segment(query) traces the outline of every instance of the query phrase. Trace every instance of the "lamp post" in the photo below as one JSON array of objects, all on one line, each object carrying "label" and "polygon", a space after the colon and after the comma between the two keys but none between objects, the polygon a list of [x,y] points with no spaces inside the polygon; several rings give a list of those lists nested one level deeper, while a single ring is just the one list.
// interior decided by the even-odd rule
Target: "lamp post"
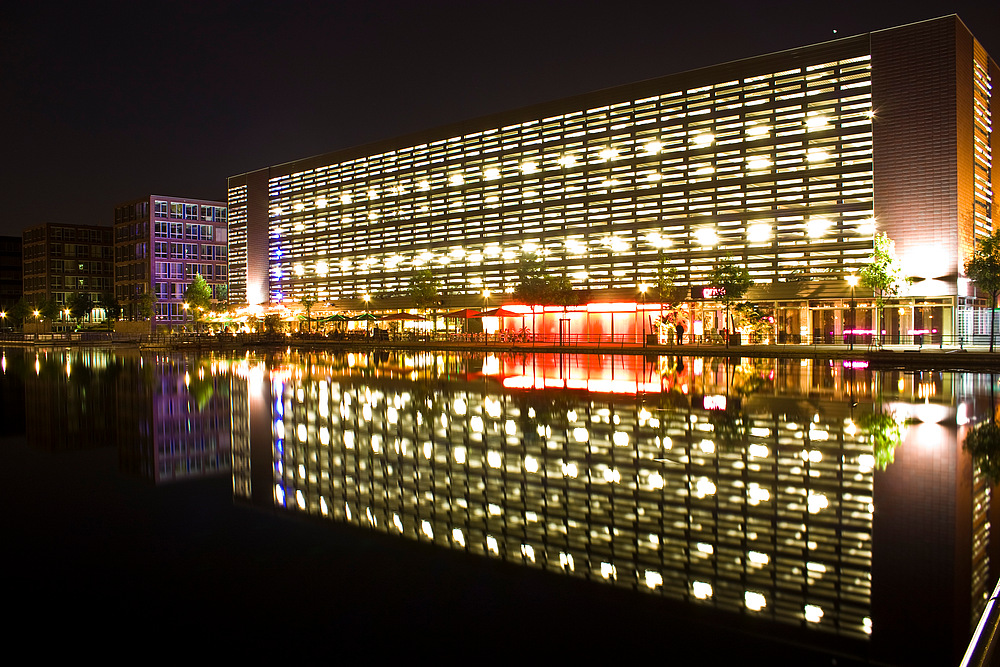
[{"label": "lamp post", "polygon": [[362,297],[365,305],[365,310],[366,334],[370,332],[370,320],[368,319],[369,311],[369,304],[371,299],[371,295],[369,293],[365,293]]},{"label": "lamp post", "polygon": [[184,313],[183,312],[182,328],[186,328],[186,324],[189,306],[188,302],[183,302],[182,306]]},{"label": "lamp post", "polygon": [[642,342],[644,348],[647,344],[645,324],[645,312],[646,294],[648,287],[645,283],[639,285],[639,290],[641,294],[642,302],[642,310],[641,314],[642,320]]},{"label": "lamp post", "polygon": [[851,301],[850,305],[851,321],[850,350],[853,351],[856,333],[856,321],[855,298],[855,289],[859,281],[859,277],[855,274],[850,274],[846,279],[851,288]]},{"label": "lamp post", "polygon": [[484,311],[489,309],[488,308],[488,301],[491,294],[491,291],[488,289],[484,289],[482,293],[484,300]]},{"label": "lamp post", "polygon": [[36,342],[38,338],[39,319],[40,311],[36,309],[33,312],[35,319],[36,324],[34,338]]}]

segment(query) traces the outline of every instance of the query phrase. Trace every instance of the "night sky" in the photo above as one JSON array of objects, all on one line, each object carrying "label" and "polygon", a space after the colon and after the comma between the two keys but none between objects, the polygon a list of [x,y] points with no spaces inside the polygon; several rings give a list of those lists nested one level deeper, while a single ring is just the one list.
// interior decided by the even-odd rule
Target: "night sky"
[{"label": "night sky", "polygon": [[1000,11],[995,0],[972,2],[671,2],[614,1],[332,0],[325,2],[52,2],[8,0],[0,11],[0,125],[3,129],[0,234],[19,235],[24,228],[47,222],[112,224],[114,204],[153,193],[224,200],[227,176],[304,157],[598,89],[957,12],[994,58],[1000,57]]}]

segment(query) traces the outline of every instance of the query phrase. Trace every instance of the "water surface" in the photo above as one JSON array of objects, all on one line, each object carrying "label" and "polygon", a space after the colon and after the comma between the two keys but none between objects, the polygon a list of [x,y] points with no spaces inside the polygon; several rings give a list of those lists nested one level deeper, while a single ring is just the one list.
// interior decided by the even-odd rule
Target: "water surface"
[{"label": "water surface", "polygon": [[58,626],[91,639],[99,626],[85,617],[97,604],[141,642],[155,642],[158,627],[197,617],[223,635],[274,646],[284,631],[376,641],[383,648],[428,640],[436,646],[491,647],[521,642],[583,656],[598,649],[630,652],[651,641],[674,657],[703,660],[779,656],[795,650],[811,663],[947,664],[957,662],[996,576],[989,479],[962,445],[969,430],[993,418],[995,377],[964,373],[876,371],[839,361],[564,355],[465,355],[441,352],[349,354],[288,350],[275,354],[183,356],[119,351],[6,349],[2,360],[7,534],[22,565],[16,597],[28,611],[58,615]]}]

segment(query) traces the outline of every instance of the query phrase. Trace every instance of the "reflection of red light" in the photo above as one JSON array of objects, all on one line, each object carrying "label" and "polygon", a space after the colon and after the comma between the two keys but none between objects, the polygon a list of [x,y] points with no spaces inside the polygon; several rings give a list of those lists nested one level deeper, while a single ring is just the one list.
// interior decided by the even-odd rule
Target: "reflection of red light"
[{"label": "reflection of red light", "polygon": [[707,395],[703,397],[703,408],[707,410],[726,410],[727,398],[725,395]]}]

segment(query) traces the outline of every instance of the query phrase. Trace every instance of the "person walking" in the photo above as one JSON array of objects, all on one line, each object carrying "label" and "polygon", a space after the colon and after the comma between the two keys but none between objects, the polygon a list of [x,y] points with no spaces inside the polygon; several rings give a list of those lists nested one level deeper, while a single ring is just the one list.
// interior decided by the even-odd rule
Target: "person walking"
[{"label": "person walking", "polygon": [[676,329],[677,341],[678,345],[683,345],[683,341],[684,327],[682,323],[678,322],[675,327]]}]

